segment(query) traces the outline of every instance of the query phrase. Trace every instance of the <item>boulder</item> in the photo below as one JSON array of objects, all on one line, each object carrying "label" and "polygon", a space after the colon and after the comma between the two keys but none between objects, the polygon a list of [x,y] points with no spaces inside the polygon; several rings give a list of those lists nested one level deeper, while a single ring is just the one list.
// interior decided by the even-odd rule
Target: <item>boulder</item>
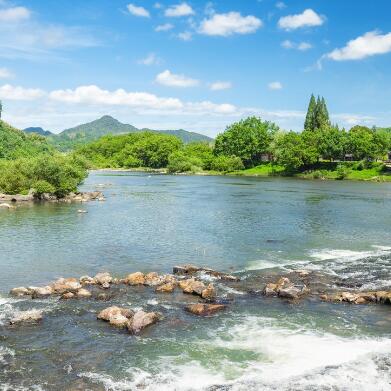
[{"label": "boulder", "polygon": [[200,316],[206,316],[215,314],[215,313],[225,309],[227,305],[219,304],[212,304],[199,303],[195,304],[189,305],[185,307],[185,310],[193,314]]},{"label": "boulder", "polygon": [[43,319],[43,312],[39,310],[33,310],[21,311],[15,314],[15,316],[10,320],[10,324],[24,323],[37,322]]},{"label": "boulder", "polygon": [[106,321],[110,321],[111,318],[117,315],[121,315],[129,319],[133,316],[133,312],[132,310],[119,307],[115,306],[113,306],[105,309],[100,312],[97,316],[97,318]]},{"label": "boulder", "polygon": [[289,279],[285,277],[281,277],[276,283],[268,283],[263,290],[263,294],[267,296],[278,296],[284,298],[293,299],[297,299],[309,292],[308,288],[304,284],[296,285],[292,283]]},{"label": "boulder", "polygon": [[100,286],[104,289],[109,289],[110,288],[110,284],[107,282],[104,283]]},{"label": "boulder", "polygon": [[76,292],[76,296],[79,298],[88,298],[92,296],[91,292],[86,289],[82,288],[80,289]]},{"label": "boulder", "polygon": [[203,291],[207,288],[206,287],[204,283],[200,281],[198,281],[194,279],[186,279],[188,280],[183,280],[179,282],[179,286],[183,291],[185,293],[191,294],[195,294],[201,296]]},{"label": "boulder", "polygon": [[39,287],[31,289],[32,298],[46,297],[49,296],[54,293],[54,292],[51,286],[46,286],[44,287]]},{"label": "boulder", "polygon": [[9,209],[13,208],[10,204],[6,203],[0,203],[0,208]]},{"label": "boulder", "polygon": [[81,276],[79,280],[80,284],[85,285],[94,285],[98,282],[94,278],[86,275],[87,276]]},{"label": "boulder", "polygon": [[156,286],[162,283],[162,281],[161,277],[159,277],[158,273],[154,272],[153,272],[146,274],[144,277],[144,284],[148,286]]},{"label": "boulder", "polygon": [[391,304],[391,292],[387,291],[374,291],[372,292],[341,292],[329,295],[321,295],[320,298],[325,301],[336,302],[346,302],[354,304],[365,304],[374,303],[387,304]]},{"label": "boulder", "polygon": [[104,273],[98,273],[94,278],[94,279],[98,284],[102,285],[106,283],[110,284],[112,281],[113,280],[110,274],[106,272]]},{"label": "boulder", "polygon": [[10,294],[13,296],[23,296],[30,295],[31,293],[31,292],[28,288],[24,287],[16,287],[11,289]]},{"label": "boulder", "polygon": [[150,312],[148,313],[141,310],[135,313],[132,320],[129,322],[128,327],[129,332],[136,334],[140,332],[147,327],[155,323],[159,320],[159,316],[158,314],[154,312]]},{"label": "boulder", "polygon": [[172,283],[173,282],[169,282],[167,283],[166,283],[157,287],[156,290],[156,292],[161,293],[171,293],[175,290],[176,284]]},{"label": "boulder", "polygon": [[80,283],[77,279],[73,278],[69,278],[65,279],[64,278],[60,278],[51,285],[52,290],[53,289],[54,293],[61,294],[67,292],[75,292],[81,288],[83,288],[82,287]]},{"label": "boulder", "polygon": [[211,284],[209,284],[207,288],[203,290],[202,289],[201,296],[202,298],[208,300],[212,300],[215,298],[216,294],[216,292],[214,286]]},{"label": "boulder", "polygon": [[145,277],[143,273],[139,272],[134,272],[136,273],[129,274],[125,279],[126,284],[131,285],[144,285],[145,281]]},{"label": "boulder", "polygon": [[119,328],[123,328],[127,327],[130,321],[127,317],[121,314],[115,314],[109,318],[109,324]]}]

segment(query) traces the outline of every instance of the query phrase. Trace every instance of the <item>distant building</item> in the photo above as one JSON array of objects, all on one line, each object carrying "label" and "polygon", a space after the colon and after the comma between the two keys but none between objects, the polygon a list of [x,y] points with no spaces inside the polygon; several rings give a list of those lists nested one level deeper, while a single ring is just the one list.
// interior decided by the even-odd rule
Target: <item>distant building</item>
[{"label": "distant building", "polygon": [[345,154],[344,159],[346,161],[353,161],[353,154]]},{"label": "distant building", "polygon": [[261,154],[261,161],[264,162],[268,162],[272,161],[273,156],[271,155],[273,154],[268,153],[265,153]]}]

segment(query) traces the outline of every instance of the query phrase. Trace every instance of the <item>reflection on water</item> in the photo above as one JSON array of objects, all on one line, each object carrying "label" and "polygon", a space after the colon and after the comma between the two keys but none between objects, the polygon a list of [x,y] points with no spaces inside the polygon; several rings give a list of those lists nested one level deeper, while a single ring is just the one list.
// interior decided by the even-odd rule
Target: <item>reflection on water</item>
[{"label": "reflection on water", "polygon": [[[84,185],[85,189],[101,189],[108,201],[84,204],[87,214],[78,214],[78,204],[55,204],[25,205],[13,210],[0,210],[0,390],[201,390],[390,390],[391,378],[390,312],[388,307],[337,305],[310,300],[297,304],[245,294],[238,288],[221,287],[222,292],[233,300],[229,310],[213,318],[195,318],[183,311],[184,302],[195,299],[181,294],[155,296],[149,289],[112,291],[112,302],[91,300],[64,302],[55,298],[35,300],[9,298],[7,292],[11,287],[23,285],[42,285],[56,278],[108,271],[120,276],[136,270],[170,272],[173,264],[190,262],[222,270],[238,272],[259,290],[265,274],[304,268],[328,275],[329,283],[361,290],[391,288],[391,232],[389,225],[391,214],[391,185],[347,182],[307,181],[272,178],[169,176],[138,173],[92,173]],[[137,338],[111,328],[95,319],[100,308],[113,304],[159,311],[164,315],[164,320]],[[33,308],[44,309],[45,318],[41,325],[9,328],[7,321],[14,312]]]}]

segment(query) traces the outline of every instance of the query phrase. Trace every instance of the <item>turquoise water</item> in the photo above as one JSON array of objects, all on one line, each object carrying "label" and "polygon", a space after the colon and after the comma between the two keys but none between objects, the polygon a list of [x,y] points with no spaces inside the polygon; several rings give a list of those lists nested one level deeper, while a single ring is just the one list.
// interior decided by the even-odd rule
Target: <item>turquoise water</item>
[{"label": "turquoise water", "polygon": [[[45,204],[0,211],[0,390],[38,389],[49,390],[318,390],[391,390],[391,307],[338,305],[319,302],[314,298],[294,304],[249,293],[262,288],[264,279],[272,273],[278,275],[301,267],[326,276],[330,288],[381,289],[391,288],[391,185],[353,182],[306,181],[273,178],[211,177],[155,175],[144,173],[91,173],[83,188],[87,190],[101,189],[108,201],[83,204]],[[31,301],[10,298],[7,291],[14,286],[44,285],[59,277],[90,275],[106,270],[119,277],[134,271],[171,272],[172,266],[179,263],[192,263],[239,274],[243,280],[240,285],[228,287],[217,283],[220,295],[230,300],[229,310],[211,318],[196,318],[182,311],[184,304],[197,299],[180,294],[157,296],[148,288],[114,290],[112,300],[106,303],[93,300],[65,302],[52,299]],[[112,303],[158,311],[164,315],[164,320],[138,337],[113,329],[96,320],[96,312]],[[39,325],[10,328],[6,321],[17,309],[44,308],[46,319]],[[79,208],[87,209],[87,214],[76,213]]]}]

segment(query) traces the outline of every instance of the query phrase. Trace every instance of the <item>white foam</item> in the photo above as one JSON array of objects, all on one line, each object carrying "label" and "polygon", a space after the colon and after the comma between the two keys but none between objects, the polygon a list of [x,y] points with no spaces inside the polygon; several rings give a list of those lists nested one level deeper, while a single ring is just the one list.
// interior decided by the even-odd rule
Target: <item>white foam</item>
[{"label": "white foam", "polygon": [[[179,357],[160,357],[157,362],[150,363],[151,371],[132,367],[124,373],[121,379],[115,379],[107,374],[83,373],[79,375],[104,385],[107,390],[134,390],[141,389],[151,391],[179,390],[183,391],[206,390],[213,386],[228,386],[230,390],[240,391],[249,390],[275,390],[334,389],[350,391],[383,391],[390,390],[391,372],[381,361],[385,357],[389,359],[391,355],[391,340],[384,338],[359,338],[338,336],[328,333],[321,333],[291,325],[289,328],[279,326],[275,319],[250,316],[230,320],[218,330],[211,331],[208,337],[199,341],[194,348],[205,354],[220,354],[222,358],[218,360],[196,361],[191,354],[184,353]],[[229,361],[229,357],[242,357],[240,363],[235,359]]]},{"label": "white foam", "polygon": [[329,249],[315,250],[311,251],[310,255],[311,257],[321,261],[330,260],[335,260],[337,259],[354,261],[365,258],[385,255],[391,253],[391,248],[384,246],[371,246],[377,250],[357,251],[342,249]]},{"label": "white foam", "polygon": [[0,364],[7,364],[8,362],[7,357],[13,357],[15,356],[15,352],[9,348],[2,346],[0,346]]}]

